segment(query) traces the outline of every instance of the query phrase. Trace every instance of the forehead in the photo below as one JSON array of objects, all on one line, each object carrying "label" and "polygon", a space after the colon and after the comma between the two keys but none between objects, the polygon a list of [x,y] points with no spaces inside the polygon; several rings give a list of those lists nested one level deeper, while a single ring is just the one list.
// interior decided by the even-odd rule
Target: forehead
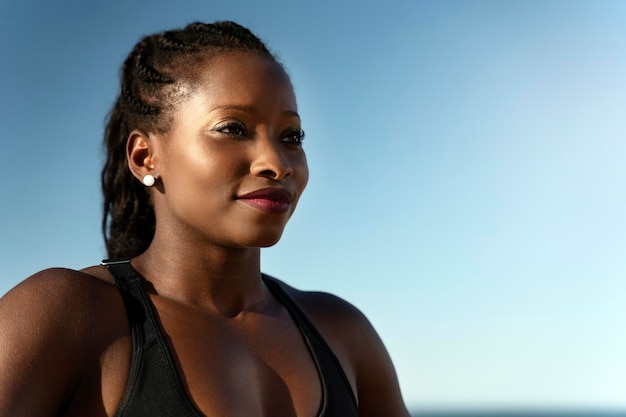
[{"label": "forehead", "polygon": [[275,104],[279,103],[291,109],[288,110],[295,110],[295,97],[289,77],[281,66],[271,58],[262,55],[240,52],[229,52],[220,54],[209,58],[200,66],[197,81],[194,86],[195,91],[204,95],[217,105],[224,104],[234,104],[241,101],[241,105],[251,101],[271,101]]}]

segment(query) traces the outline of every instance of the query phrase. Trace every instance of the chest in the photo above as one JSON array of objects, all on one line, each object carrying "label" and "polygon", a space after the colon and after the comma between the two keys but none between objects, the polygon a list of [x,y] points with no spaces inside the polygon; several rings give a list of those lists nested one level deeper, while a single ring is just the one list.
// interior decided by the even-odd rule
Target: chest
[{"label": "chest", "polygon": [[[207,416],[218,415],[241,416],[317,416],[322,403],[322,384],[315,357],[302,334],[287,311],[278,307],[262,313],[249,313],[233,318],[214,318],[196,311],[181,309],[153,300],[158,314],[158,327],[163,337],[164,346],[159,347],[159,354],[174,374],[163,378],[171,378],[175,385],[179,385],[183,395],[198,411]],[[159,341],[155,339],[154,344],[159,345]]]},{"label": "chest", "polygon": [[69,416],[80,415],[127,417],[150,416],[168,417],[243,416],[353,417],[358,415],[353,391],[340,363],[324,340],[300,310],[285,297],[271,309],[230,318],[215,319],[196,310],[181,307],[145,293],[136,281],[131,281],[130,289],[121,291],[125,303],[117,303],[113,313],[107,312],[109,327],[112,317],[117,324],[114,340],[103,353],[93,354],[94,361],[74,399],[72,410],[61,414]]}]

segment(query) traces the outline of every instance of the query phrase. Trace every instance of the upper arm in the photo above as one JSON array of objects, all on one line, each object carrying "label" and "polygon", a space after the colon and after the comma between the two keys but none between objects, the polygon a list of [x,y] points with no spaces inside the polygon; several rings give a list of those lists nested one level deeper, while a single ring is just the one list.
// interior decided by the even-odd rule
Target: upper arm
[{"label": "upper arm", "polygon": [[81,314],[81,306],[85,297],[63,270],[48,270],[40,273],[24,281],[0,299],[0,416],[27,416],[31,417],[56,415],[72,391],[80,376],[81,364],[86,354],[84,333],[88,327],[84,314]]},{"label": "upper arm", "polygon": [[354,326],[358,329],[353,336],[357,339],[351,341],[354,351],[354,358],[357,386],[357,394],[359,401],[360,417],[380,417],[385,416],[410,417],[402,398],[397,376],[395,369],[389,354],[377,332],[363,315]]}]

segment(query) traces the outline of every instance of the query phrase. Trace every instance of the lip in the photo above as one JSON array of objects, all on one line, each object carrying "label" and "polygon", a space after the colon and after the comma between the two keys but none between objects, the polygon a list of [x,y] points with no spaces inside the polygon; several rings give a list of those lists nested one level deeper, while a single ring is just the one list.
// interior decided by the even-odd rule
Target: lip
[{"label": "lip", "polygon": [[237,196],[237,199],[266,213],[279,214],[287,212],[293,199],[293,194],[283,188],[273,187],[269,187],[242,194]]}]

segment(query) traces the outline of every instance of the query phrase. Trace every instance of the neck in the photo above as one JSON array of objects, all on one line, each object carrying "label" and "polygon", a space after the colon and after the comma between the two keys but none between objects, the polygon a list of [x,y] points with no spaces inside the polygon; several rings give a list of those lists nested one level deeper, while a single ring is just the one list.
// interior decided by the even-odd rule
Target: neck
[{"label": "neck", "polygon": [[230,248],[202,245],[191,242],[182,242],[156,233],[150,247],[142,254],[131,261],[133,265],[152,285],[157,295],[171,299],[181,303],[195,306],[230,316],[236,315],[243,311],[254,309],[268,299],[267,290],[262,283],[260,271],[260,248]]}]

